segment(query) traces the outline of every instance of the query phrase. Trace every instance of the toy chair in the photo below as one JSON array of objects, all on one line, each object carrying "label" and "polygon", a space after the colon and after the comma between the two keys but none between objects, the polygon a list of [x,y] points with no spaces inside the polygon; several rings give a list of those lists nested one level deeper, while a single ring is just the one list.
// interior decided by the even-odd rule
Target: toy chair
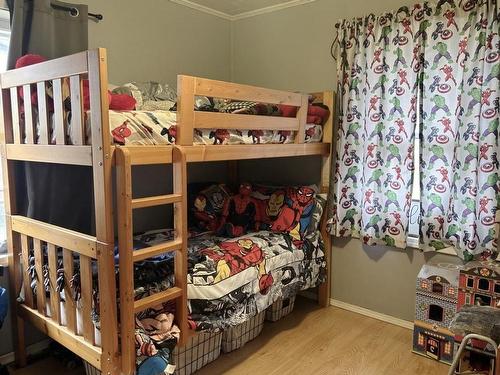
[{"label": "toy chair", "polygon": [[[461,311],[456,314],[450,325],[450,329],[458,338],[463,337],[450,369],[448,375],[480,374],[493,375],[500,375],[500,362],[499,353],[500,347],[498,343],[500,342],[500,309],[494,308],[487,306],[466,306],[462,307]],[[466,351],[478,353],[489,359],[489,369],[471,370],[465,370],[459,367]],[[487,345],[491,346],[492,350],[485,350]]]}]

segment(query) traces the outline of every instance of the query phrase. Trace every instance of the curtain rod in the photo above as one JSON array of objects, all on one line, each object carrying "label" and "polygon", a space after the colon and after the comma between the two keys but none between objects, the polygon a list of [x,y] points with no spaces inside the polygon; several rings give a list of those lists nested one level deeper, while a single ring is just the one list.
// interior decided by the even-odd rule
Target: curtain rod
[{"label": "curtain rod", "polygon": [[[79,10],[75,7],[69,7],[51,3],[52,8],[69,12],[71,16],[77,17],[79,14]],[[99,21],[103,20],[103,14],[99,14],[91,13],[89,11],[88,16],[95,18],[98,22]]]}]

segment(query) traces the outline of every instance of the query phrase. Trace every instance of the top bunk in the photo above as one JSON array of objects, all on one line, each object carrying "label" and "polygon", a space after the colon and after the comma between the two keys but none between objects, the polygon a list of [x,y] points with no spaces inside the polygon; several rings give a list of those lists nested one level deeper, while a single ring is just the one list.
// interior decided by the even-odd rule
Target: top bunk
[{"label": "top bunk", "polygon": [[[332,115],[321,125],[308,124],[308,108],[312,101],[323,104],[333,111],[333,92],[323,92],[310,95],[257,87],[182,75],[178,76],[176,112],[168,111],[113,111],[109,109],[106,49],[96,49],[8,71],[0,75],[2,95],[0,117],[4,125],[0,140],[5,146],[3,153],[8,160],[15,160],[92,166],[107,161],[113,163],[115,150],[119,147],[128,151],[132,164],[149,164],[172,163],[172,148],[181,146],[188,162],[252,159],[315,155],[329,156],[332,130]],[[281,109],[279,114],[268,112],[254,114],[240,110],[230,111],[199,110],[196,105],[200,97],[223,100],[227,103],[258,105]],[[146,133],[145,141],[132,142],[126,138],[139,127],[138,133]],[[281,111],[285,107],[287,118]]]}]

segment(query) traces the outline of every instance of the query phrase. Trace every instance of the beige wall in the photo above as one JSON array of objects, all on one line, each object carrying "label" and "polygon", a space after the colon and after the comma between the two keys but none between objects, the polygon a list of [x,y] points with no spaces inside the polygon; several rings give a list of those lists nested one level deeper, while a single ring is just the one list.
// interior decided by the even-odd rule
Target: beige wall
[{"label": "beige wall", "polygon": [[89,7],[89,12],[103,14],[104,20],[98,23],[89,20],[89,47],[108,47],[109,69],[109,83],[118,84],[133,81],[143,81],[154,80],[175,85],[177,74],[187,74],[225,80],[230,80],[230,21],[226,20],[175,4],[167,0],[84,0]]},{"label": "beige wall", "polygon": [[[233,22],[231,29],[232,33],[232,79],[236,82],[258,85],[275,88],[311,92],[326,89],[333,89],[335,82],[335,63],[330,55],[330,46],[334,36],[334,25],[339,19],[356,16],[361,16],[371,12],[380,12],[397,8],[413,1],[397,0],[369,1],[363,0],[318,0],[312,3]],[[363,246],[358,239],[344,240],[335,239],[333,248],[332,287],[332,298],[407,320],[413,320],[415,284],[416,276],[421,266],[435,254],[425,255],[416,249],[401,250],[392,248],[372,247]],[[267,165],[268,170],[277,170],[288,179],[293,170],[317,170],[317,161],[309,159],[307,167],[301,160],[299,168],[292,160],[288,165]],[[456,257],[440,255],[434,260],[450,262],[459,261]],[[252,173],[257,173],[258,169],[254,167],[250,169]]]}]

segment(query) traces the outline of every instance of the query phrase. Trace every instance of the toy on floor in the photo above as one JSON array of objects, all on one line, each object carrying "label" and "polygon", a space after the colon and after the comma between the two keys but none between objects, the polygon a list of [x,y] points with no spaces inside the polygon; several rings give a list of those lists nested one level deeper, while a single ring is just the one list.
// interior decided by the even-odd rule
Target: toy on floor
[{"label": "toy on floor", "polygon": [[456,312],[458,299],[459,273],[459,266],[448,264],[425,264],[420,271],[417,277],[416,294],[416,303],[414,327],[413,342],[413,352],[439,361],[444,363],[451,364],[453,360],[454,348],[454,335],[448,328],[450,323]]},{"label": "toy on floor", "polygon": [[460,272],[459,290],[458,299],[458,307],[457,311],[460,311],[461,307],[465,305],[490,306],[500,308],[500,263],[497,262],[477,261],[466,263]]},{"label": "toy on floor", "polygon": [[[450,325],[450,329],[454,332],[457,343],[461,343],[457,349],[455,358],[449,371],[449,375],[460,374],[487,374],[489,375],[500,374],[500,359],[498,356],[498,346],[500,342],[500,309],[491,306],[465,305],[461,309],[455,316]],[[495,370],[495,361],[496,363],[496,373]]]}]

